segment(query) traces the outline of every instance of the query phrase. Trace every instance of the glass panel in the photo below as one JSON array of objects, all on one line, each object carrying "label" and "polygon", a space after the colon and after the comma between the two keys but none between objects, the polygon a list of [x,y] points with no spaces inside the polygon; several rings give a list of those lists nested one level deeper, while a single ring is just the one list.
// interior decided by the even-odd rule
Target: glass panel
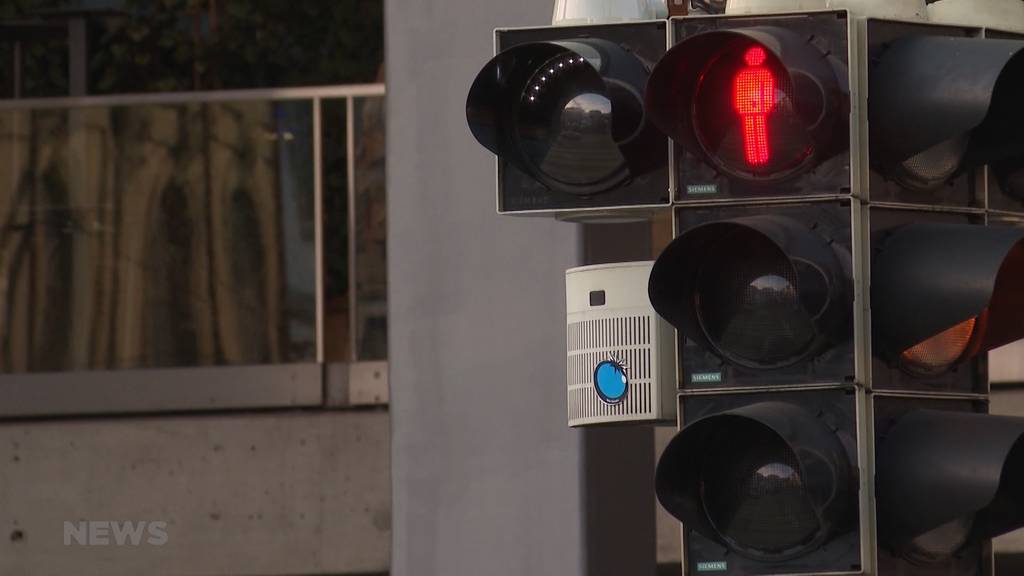
[{"label": "glass panel", "polygon": [[311,103],[265,101],[0,112],[0,372],[48,371],[290,362],[315,360],[315,289]]},{"label": "glass panel", "polygon": [[352,360],[350,328],[349,251],[348,235],[349,231],[347,128],[346,106],[347,98],[321,100],[323,225],[324,293],[324,359],[329,362],[348,362]]},{"label": "glass panel", "polygon": [[354,195],[355,215],[356,331],[358,360],[384,360],[387,356],[386,195],[385,178],[385,110],[383,97],[354,99]]}]

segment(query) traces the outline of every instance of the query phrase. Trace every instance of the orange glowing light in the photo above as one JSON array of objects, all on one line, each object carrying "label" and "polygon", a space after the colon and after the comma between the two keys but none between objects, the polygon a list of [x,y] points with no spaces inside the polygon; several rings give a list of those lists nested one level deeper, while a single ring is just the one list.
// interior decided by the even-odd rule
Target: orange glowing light
[{"label": "orange glowing light", "polygon": [[959,360],[964,355],[972,341],[978,317],[972,317],[921,342],[902,352],[901,359],[906,366],[914,371],[929,374],[935,374],[943,372]]}]

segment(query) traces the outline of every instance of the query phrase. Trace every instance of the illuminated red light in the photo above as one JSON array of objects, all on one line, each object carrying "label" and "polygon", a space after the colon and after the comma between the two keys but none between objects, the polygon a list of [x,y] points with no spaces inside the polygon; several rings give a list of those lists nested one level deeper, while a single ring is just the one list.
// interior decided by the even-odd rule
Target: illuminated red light
[{"label": "illuminated red light", "polygon": [[760,46],[755,46],[748,49],[744,54],[745,67],[741,68],[734,79],[733,101],[736,112],[741,116],[745,155],[747,161],[750,165],[757,166],[766,164],[770,156],[766,116],[775,108],[776,79],[771,70],[763,66],[767,56],[765,50]]}]

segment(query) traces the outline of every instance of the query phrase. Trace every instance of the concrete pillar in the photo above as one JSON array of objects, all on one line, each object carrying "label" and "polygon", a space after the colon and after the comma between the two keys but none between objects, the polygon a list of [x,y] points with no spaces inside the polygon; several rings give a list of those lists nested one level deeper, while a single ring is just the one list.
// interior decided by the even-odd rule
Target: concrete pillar
[{"label": "concrete pillar", "polygon": [[492,52],[494,27],[546,25],[551,15],[551,0],[422,0],[386,2],[388,111],[389,345],[393,444],[393,575],[400,576],[572,574],[653,574],[653,451],[650,429],[571,430],[566,427],[564,269],[584,263],[581,227],[544,219],[500,217],[495,214],[494,157],[474,141],[465,123],[465,97],[474,76]]}]

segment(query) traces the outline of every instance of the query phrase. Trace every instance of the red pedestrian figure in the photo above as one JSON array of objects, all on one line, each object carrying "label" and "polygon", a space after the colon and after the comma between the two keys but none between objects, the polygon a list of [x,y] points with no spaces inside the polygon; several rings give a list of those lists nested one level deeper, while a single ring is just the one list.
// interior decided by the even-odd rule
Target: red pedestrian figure
[{"label": "red pedestrian figure", "polygon": [[775,108],[775,79],[771,71],[763,65],[766,59],[765,50],[758,45],[748,49],[743,56],[746,66],[736,76],[734,82],[734,107],[743,120],[742,126],[746,161],[751,165],[756,166],[767,164],[770,153],[768,141],[766,116]]}]

